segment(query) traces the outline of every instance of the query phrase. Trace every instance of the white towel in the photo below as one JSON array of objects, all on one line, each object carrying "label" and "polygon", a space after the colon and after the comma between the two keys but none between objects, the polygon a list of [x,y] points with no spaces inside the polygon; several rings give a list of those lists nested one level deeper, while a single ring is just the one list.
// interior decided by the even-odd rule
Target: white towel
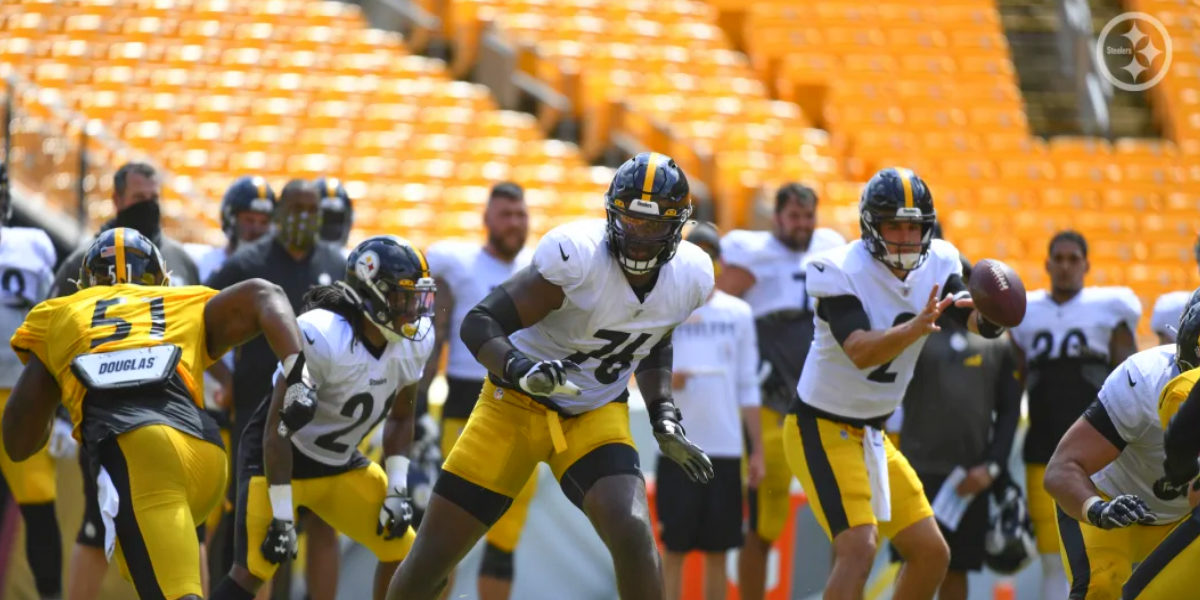
[{"label": "white towel", "polygon": [[864,462],[866,463],[871,494],[871,506],[877,522],[887,522],[891,520],[890,490],[886,451],[884,444],[884,433],[880,430],[869,426],[864,428],[863,446],[864,452]]},{"label": "white towel", "polygon": [[111,561],[116,539],[115,530],[115,521],[119,508],[119,496],[116,488],[109,474],[104,467],[101,467],[97,478],[98,488],[98,502],[105,531],[104,547],[107,560]]}]

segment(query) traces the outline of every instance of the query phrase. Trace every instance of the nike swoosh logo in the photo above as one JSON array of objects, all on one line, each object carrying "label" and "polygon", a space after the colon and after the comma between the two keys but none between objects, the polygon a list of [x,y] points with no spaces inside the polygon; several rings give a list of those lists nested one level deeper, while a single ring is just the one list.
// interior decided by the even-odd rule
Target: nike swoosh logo
[{"label": "nike swoosh logo", "polygon": [[302,332],[305,338],[309,345],[315,345],[315,340],[309,336],[307,332],[302,330]]},{"label": "nike swoosh logo", "polygon": [[559,247],[561,259],[566,262],[569,258],[569,257],[564,251],[560,243],[558,246]]},{"label": "nike swoosh logo", "polygon": [[1136,382],[1132,379],[1131,373],[1127,372],[1127,376],[1129,384],[1131,388],[1136,386]]},{"label": "nike swoosh logo", "polygon": [[824,272],[825,268],[822,264],[818,263],[812,263],[815,268],[820,272]]}]

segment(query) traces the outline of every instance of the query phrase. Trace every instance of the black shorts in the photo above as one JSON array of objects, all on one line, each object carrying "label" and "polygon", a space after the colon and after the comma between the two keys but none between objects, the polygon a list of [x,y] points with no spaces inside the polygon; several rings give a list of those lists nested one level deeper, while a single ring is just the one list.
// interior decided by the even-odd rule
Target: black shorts
[{"label": "black shorts", "polygon": [[739,547],[743,544],[742,517],[741,458],[712,458],[714,479],[707,484],[693,483],[676,463],[660,455],[657,462],[656,507],[661,527],[661,537],[667,550],[673,552],[701,551],[706,552],[722,552]]},{"label": "black shorts", "polygon": [[[985,553],[985,537],[987,533],[989,521],[989,505],[988,498],[990,491],[985,491],[977,494],[968,507],[955,531],[949,531],[939,521],[938,526],[950,549],[949,571],[978,571],[982,569]],[[918,472],[918,476],[921,481],[928,499],[932,503],[945,479],[946,475],[932,475]],[[903,560],[892,545],[891,556],[893,561]]]}]

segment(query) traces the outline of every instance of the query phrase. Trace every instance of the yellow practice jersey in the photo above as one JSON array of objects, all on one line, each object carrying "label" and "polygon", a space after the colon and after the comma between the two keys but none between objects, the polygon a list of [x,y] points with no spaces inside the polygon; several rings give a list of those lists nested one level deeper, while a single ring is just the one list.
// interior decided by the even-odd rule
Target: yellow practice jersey
[{"label": "yellow practice jersey", "polygon": [[1164,431],[1182,404],[1187,398],[1193,387],[1200,378],[1200,367],[1179,374],[1168,382],[1160,394],[1158,410],[1161,425]]},{"label": "yellow practice jersey", "polygon": [[[12,337],[11,345],[23,362],[28,362],[30,354],[36,355],[57,380],[62,392],[62,402],[70,414],[77,438],[89,443],[151,423],[164,423],[202,438],[209,438],[208,425],[200,420],[203,406],[203,371],[216,360],[208,355],[204,314],[206,303],[218,292],[205,286],[170,287],[118,284],[87,288],[68,296],[46,300],[34,307]],[[97,391],[88,389],[72,369],[72,362],[79,356],[155,347],[176,346],[180,352],[178,363],[164,384],[147,389]],[[84,425],[85,414],[90,422]]]}]

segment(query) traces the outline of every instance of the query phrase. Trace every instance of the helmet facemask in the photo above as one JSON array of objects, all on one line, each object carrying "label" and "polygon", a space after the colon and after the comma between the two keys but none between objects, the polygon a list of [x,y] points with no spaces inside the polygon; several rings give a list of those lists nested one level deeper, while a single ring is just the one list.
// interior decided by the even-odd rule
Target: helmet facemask
[{"label": "helmet facemask", "polygon": [[1200,290],[1196,290],[1181,316],[1177,332],[1175,357],[1178,368],[1182,372],[1200,367],[1200,302],[1196,302]]},{"label": "helmet facemask", "polygon": [[[864,211],[859,219],[862,238],[871,254],[890,268],[907,272],[917,269],[924,262],[928,255],[936,221],[935,213],[925,214],[918,208],[902,208],[896,210],[895,214],[882,214],[877,211]],[[887,222],[910,222],[919,223],[921,227],[920,241],[916,243],[902,243],[886,241],[882,233],[882,225]]]},{"label": "helmet facemask", "polygon": [[[690,208],[683,209],[683,214],[659,217],[658,204],[652,201],[632,200],[628,208],[621,207],[622,201],[614,200],[618,208],[608,208],[608,232],[610,248],[619,265],[629,274],[637,275],[646,274],[663,265],[673,257],[682,238],[682,228],[691,212]],[[672,209],[667,212],[677,212]]]}]

